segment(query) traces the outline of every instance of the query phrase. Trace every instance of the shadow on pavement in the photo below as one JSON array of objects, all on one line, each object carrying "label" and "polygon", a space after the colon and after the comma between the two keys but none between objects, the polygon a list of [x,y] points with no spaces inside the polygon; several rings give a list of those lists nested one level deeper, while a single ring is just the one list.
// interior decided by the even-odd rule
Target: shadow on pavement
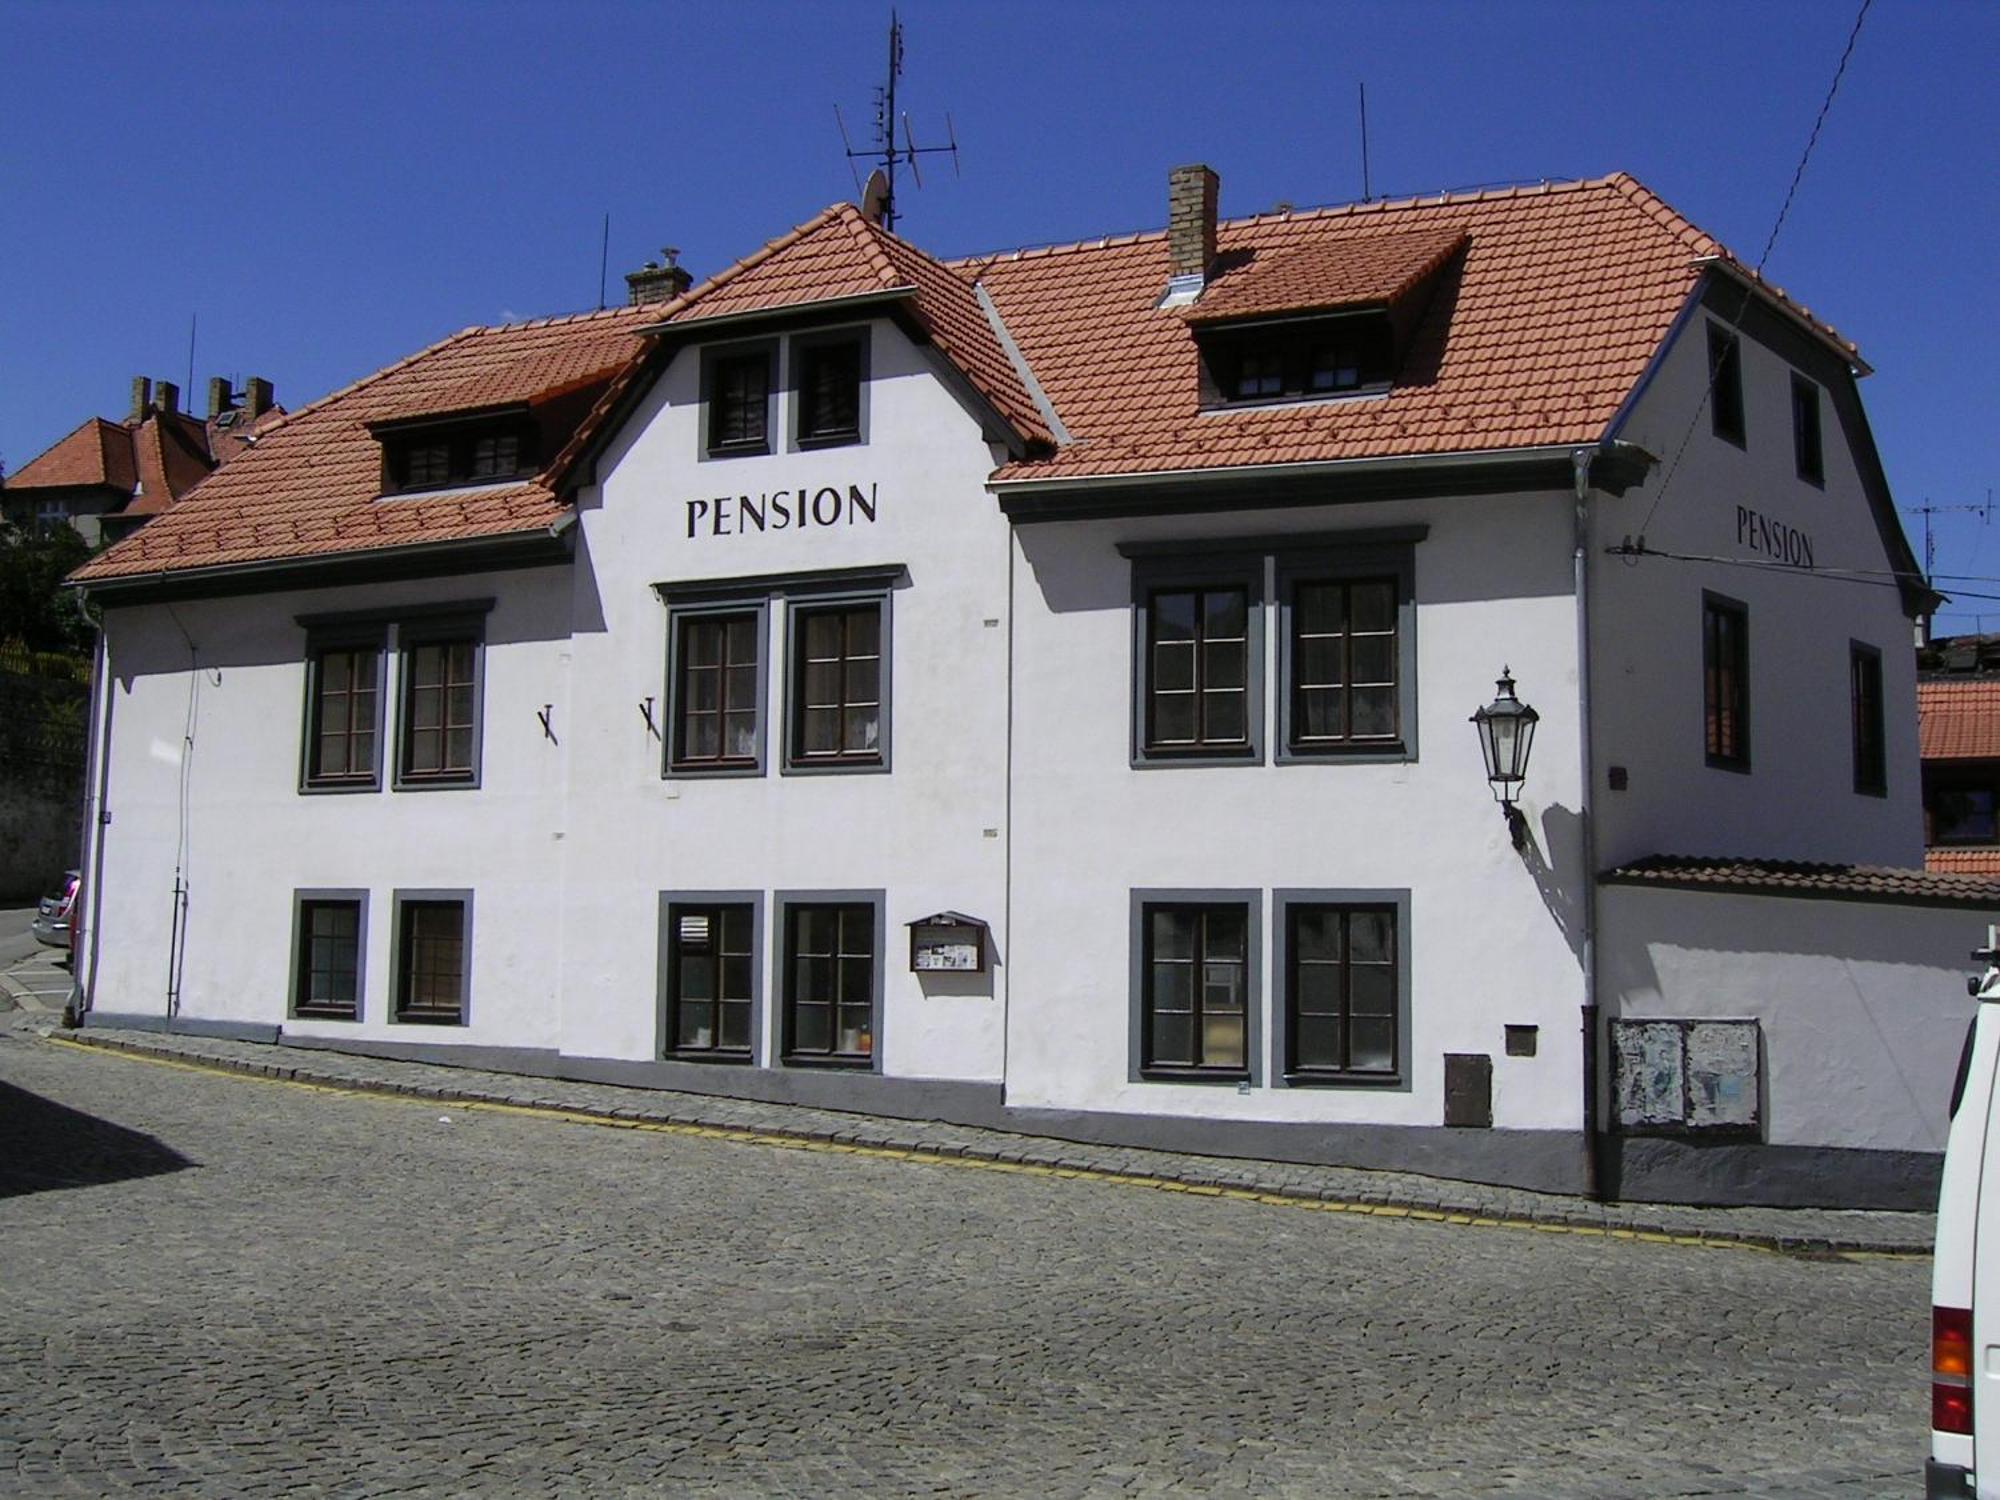
[{"label": "shadow on pavement", "polygon": [[69,1108],[5,1082],[0,1082],[0,1198],[47,1190],[105,1184],[184,1169],[196,1164],[152,1137]]}]

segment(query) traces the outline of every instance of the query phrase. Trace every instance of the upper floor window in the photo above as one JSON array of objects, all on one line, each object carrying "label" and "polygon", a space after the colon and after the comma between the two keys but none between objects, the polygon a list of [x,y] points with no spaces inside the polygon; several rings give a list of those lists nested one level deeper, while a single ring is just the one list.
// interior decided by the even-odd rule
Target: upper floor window
[{"label": "upper floor window", "polygon": [[1800,478],[1814,485],[1823,486],[1825,481],[1820,408],[1820,388],[1814,383],[1794,373],[1791,383],[1794,443],[1796,472]]},{"label": "upper floor window", "polygon": [[1230,404],[1309,399],[1386,389],[1393,373],[1393,334],[1388,315],[1380,311],[1336,317],[1261,324],[1245,327],[1216,326],[1196,332],[1206,374],[1206,404]]},{"label": "upper floor window", "polygon": [[321,639],[309,642],[307,670],[307,714],[304,785],[313,789],[371,790],[379,786],[382,701],[381,682],[384,635],[380,628],[343,639]]},{"label": "upper floor window", "polygon": [[1290,596],[1291,721],[1287,747],[1296,752],[1388,747],[1400,742],[1397,580],[1393,578],[1299,579]]},{"label": "upper floor window", "polygon": [[704,398],[706,405],[706,453],[710,456],[735,456],[770,453],[770,424],[776,344],[768,343],[749,348],[705,352],[703,370]]},{"label": "upper floor window", "polygon": [[384,434],[384,487],[388,492],[409,492],[507,480],[533,471],[536,448],[534,428],[526,418],[514,417],[428,427],[412,432],[390,431]]},{"label": "upper floor window", "polygon": [[1703,674],[1705,753],[1708,766],[1744,771],[1750,770],[1750,707],[1747,632],[1747,609],[1741,602],[1706,593],[1703,606]]},{"label": "upper floor window", "polygon": [[791,611],[791,703],[788,766],[793,769],[820,767],[879,767],[885,764],[886,672],[885,599],[793,607]]},{"label": "upper floor window", "polygon": [[1880,796],[1886,795],[1886,749],[1881,651],[1858,641],[1850,643],[1850,669],[1854,786],[1858,793]]},{"label": "upper floor window", "polygon": [[1746,445],[1746,432],[1739,341],[1735,334],[1711,322],[1708,326],[1708,353],[1711,417],[1714,434],[1740,447]]},{"label": "upper floor window", "polygon": [[801,448],[862,442],[866,383],[866,334],[857,332],[835,335],[797,336],[792,343],[794,378],[794,440]]},{"label": "upper floor window", "polygon": [[478,621],[437,621],[405,626],[401,632],[398,779],[399,786],[476,785],[479,778],[480,700],[483,647]]},{"label": "upper floor window", "polygon": [[748,607],[675,612],[671,627],[673,666],[670,688],[670,771],[677,772],[757,771],[762,765],[762,706],[765,680],[762,667],[765,609],[761,601]]}]

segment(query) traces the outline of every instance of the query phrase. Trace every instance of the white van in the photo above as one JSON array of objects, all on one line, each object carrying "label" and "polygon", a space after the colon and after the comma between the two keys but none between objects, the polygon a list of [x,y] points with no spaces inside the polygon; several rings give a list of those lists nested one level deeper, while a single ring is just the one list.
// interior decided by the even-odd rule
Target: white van
[{"label": "white van", "polygon": [[2000,1079],[2000,927],[1988,927],[1988,946],[1971,956],[1988,963],[1984,975],[1971,983],[1977,1004],[1955,1082],[1936,1224],[1932,1300],[1931,1454],[1926,1466],[1926,1500],[1966,1500],[1970,1497],[2000,1497],[2000,1114]]}]

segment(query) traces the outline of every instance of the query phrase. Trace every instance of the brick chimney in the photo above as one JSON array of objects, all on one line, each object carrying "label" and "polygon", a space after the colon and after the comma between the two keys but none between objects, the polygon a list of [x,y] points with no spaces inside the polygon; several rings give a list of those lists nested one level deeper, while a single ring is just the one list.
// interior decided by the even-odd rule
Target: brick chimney
[{"label": "brick chimney", "polygon": [[1207,165],[1195,164],[1173,168],[1169,178],[1169,209],[1168,242],[1171,287],[1198,294],[1217,253],[1217,199],[1220,179]]},{"label": "brick chimney", "polygon": [[154,405],[156,410],[163,414],[171,415],[178,412],[179,387],[173,382],[163,380],[156,383]]},{"label": "brick chimney", "polygon": [[625,276],[629,291],[629,305],[636,306],[667,302],[689,290],[692,284],[691,274],[677,264],[678,248],[668,246],[662,250],[664,265],[649,261],[640,269]]},{"label": "brick chimney", "polygon": [[208,385],[208,420],[212,422],[234,407],[234,396],[230,380],[225,377],[212,377]]},{"label": "brick chimney", "polygon": [[272,382],[261,377],[251,376],[246,380],[242,395],[242,408],[247,419],[253,421],[273,408],[275,404],[274,388]]},{"label": "brick chimney", "polygon": [[131,402],[127,422],[135,426],[144,421],[148,413],[152,392],[152,383],[149,378],[141,376],[132,378],[131,387]]}]

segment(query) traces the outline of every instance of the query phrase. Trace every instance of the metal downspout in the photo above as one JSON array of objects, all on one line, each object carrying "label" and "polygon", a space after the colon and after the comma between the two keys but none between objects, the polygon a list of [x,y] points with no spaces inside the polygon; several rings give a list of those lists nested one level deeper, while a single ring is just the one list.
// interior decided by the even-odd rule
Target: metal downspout
[{"label": "metal downspout", "polygon": [[1599,1015],[1596,958],[1597,897],[1596,878],[1598,863],[1594,808],[1594,729],[1592,719],[1590,633],[1588,602],[1589,561],[1588,557],[1590,472],[1597,448],[1578,448],[1573,455],[1575,497],[1573,567],[1579,712],[1580,816],[1582,835],[1582,923],[1579,954],[1583,989],[1581,1012],[1582,1074],[1582,1122],[1586,1194],[1595,1199],[1603,1199],[1599,1157]]},{"label": "metal downspout", "polygon": [[109,821],[108,790],[110,774],[113,695],[109,658],[108,625],[98,623],[92,684],[91,761],[87,774],[81,869],[87,885],[89,920],[74,946],[73,966],[80,960],[85,966],[85,974],[72,973],[72,1005],[76,1007],[78,1024],[93,1009],[97,981],[104,888],[105,843]]}]

